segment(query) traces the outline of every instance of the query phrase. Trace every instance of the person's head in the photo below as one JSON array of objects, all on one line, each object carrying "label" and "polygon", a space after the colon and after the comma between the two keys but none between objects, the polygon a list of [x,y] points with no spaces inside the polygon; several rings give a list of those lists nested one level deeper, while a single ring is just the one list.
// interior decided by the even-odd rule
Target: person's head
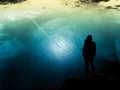
[{"label": "person's head", "polygon": [[87,40],[92,41],[92,35],[88,35],[87,38]]}]

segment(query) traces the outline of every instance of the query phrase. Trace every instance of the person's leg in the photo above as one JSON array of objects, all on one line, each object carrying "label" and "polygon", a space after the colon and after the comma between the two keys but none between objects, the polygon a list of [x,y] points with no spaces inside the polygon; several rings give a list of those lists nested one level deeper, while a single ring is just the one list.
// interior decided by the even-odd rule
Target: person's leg
[{"label": "person's leg", "polygon": [[85,59],[85,73],[87,79],[88,77],[88,72],[89,64],[88,60]]},{"label": "person's leg", "polygon": [[92,68],[92,74],[95,75],[95,68],[93,62],[95,60],[91,59],[93,60],[90,60],[91,70]]}]

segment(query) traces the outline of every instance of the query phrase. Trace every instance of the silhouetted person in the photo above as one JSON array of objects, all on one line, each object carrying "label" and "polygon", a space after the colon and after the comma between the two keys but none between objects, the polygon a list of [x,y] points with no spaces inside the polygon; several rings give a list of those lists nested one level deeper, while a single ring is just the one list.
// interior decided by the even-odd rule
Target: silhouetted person
[{"label": "silhouetted person", "polygon": [[92,35],[88,35],[84,43],[83,51],[82,52],[82,56],[84,57],[85,65],[85,70],[86,78],[88,78],[89,62],[90,63],[92,71],[92,74],[95,75],[95,70],[93,62],[94,62],[94,58],[96,53],[96,46],[95,42],[92,41]]}]

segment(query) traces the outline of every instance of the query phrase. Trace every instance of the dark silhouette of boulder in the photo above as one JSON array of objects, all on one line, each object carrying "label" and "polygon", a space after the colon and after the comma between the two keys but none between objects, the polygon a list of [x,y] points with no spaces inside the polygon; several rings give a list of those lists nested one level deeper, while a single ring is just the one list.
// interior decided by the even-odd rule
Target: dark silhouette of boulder
[{"label": "dark silhouette of boulder", "polygon": [[0,4],[4,4],[11,3],[16,3],[25,1],[27,0],[0,0]]},{"label": "dark silhouette of boulder", "polygon": [[97,2],[95,3],[103,1],[106,2],[111,0],[79,0],[82,2]]},{"label": "dark silhouette of boulder", "polygon": [[92,0],[92,2],[96,2],[105,1],[106,2],[111,0]]},{"label": "dark silhouette of boulder", "polygon": [[113,90],[120,90],[119,80],[113,77],[108,77],[104,75],[96,75],[93,77],[91,77],[87,79],[72,78],[67,78],[64,83],[63,86],[58,90],[84,90],[91,89],[89,90],[94,89],[96,90],[99,89],[103,90],[106,89],[110,90],[108,89]]}]

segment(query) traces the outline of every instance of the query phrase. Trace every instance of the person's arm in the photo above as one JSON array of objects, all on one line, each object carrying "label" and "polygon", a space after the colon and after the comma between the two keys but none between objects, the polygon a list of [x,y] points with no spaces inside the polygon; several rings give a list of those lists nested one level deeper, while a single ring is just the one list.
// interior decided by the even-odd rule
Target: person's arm
[{"label": "person's arm", "polygon": [[82,49],[82,56],[84,56],[85,52],[85,47],[86,43],[85,41]]},{"label": "person's arm", "polygon": [[96,44],[97,43],[93,42],[94,44],[94,57],[96,53]]}]

